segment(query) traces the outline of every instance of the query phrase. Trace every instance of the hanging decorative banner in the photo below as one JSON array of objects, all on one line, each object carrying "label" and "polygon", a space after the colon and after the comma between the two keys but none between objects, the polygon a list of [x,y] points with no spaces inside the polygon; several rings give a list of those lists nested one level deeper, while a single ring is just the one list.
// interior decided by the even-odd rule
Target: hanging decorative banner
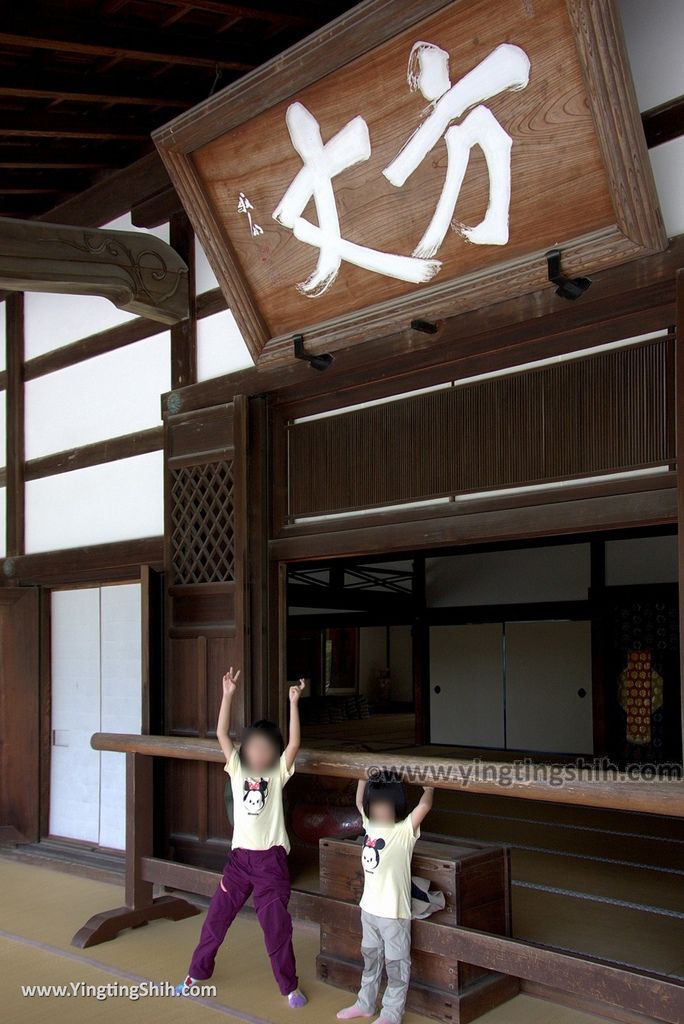
[{"label": "hanging decorative banner", "polygon": [[586,274],[665,247],[666,240],[613,0],[370,0],[156,132],[154,138],[254,359],[292,359],[292,335],[304,334],[309,352],[332,349],[407,328],[414,317],[434,320],[543,287],[548,281],[545,252],[559,248],[565,274]]}]

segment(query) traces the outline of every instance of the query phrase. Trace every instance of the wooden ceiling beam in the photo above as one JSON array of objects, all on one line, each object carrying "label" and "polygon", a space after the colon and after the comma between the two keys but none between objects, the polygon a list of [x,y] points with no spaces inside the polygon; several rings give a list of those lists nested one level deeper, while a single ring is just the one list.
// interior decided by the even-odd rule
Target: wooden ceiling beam
[{"label": "wooden ceiling beam", "polygon": [[130,82],[126,86],[123,80],[109,83],[100,76],[95,84],[90,88],[84,88],[83,79],[79,79],[79,88],[75,88],[75,83],[72,77],[67,83],[58,76],[50,74],[38,76],[33,73],[25,74],[12,70],[9,82],[0,83],[0,97],[46,100],[91,104],[111,104],[150,107],[164,107],[178,109],[186,109],[193,103],[193,98],[183,98],[156,94]]},{"label": "wooden ceiling beam", "polygon": [[151,0],[153,2],[180,9],[187,8],[242,19],[257,20],[271,24],[275,23],[292,26],[311,27],[316,23],[312,16],[272,10],[272,9],[232,3],[224,3],[219,0]]},{"label": "wooden ceiling beam", "polygon": [[14,138],[45,138],[68,139],[113,140],[147,142],[153,125],[147,120],[141,123],[140,118],[115,118],[110,115],[100,118],[92,118],[81,115],[54,111],[8,111],[0,110],[0,136],[10,136]]},{"label": "wooden ceiling beam", "polygon": [[39,27],[30,19],[14,12],[4,19],[0,39],[0,46],[40,49],[63,53],[74,53],[120,60],[182,65],[214,69],[218,67],[229,70],[246,71],[253,69],[259,61],[244,58],[244,44],[239,44],[242,59],[231,58],[224,47],[215,46],[212,40],[190,36],[186,33],[156,32],[146,31],[131,24],[125,29],[118,26],[82,20],[51,19]]}]

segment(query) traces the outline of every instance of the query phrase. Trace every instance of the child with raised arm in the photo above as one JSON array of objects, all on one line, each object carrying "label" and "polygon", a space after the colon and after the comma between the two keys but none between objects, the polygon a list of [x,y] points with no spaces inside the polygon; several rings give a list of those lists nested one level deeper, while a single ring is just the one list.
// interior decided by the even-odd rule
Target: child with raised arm
[{"label": "child with raised arm", "polygon": [[299,988],[292,942],[292,923],[288,908],[290,885],[287,857],[290,847],[284,821],[282,789],[294,772],[294,763],[300,744],[299,699],[306,683],[302,680],[289,690],[290,714],[288,746],[284,746],[281,732],[273,722],[259,720],[244,731],[239,751],[229,736],[231,706],[240,673],[231,667],[223,677],[223,694],[217,725],[217,736],[226,760],[225,770],[230,776],[234,810],[232,852],[211,902],[185,981],[176,986],[177,995],[190,995],[194,984],[212,977],[216,955],[230,925],[251,894],[259,923],[262,929],[275,980],[291,1008],[303,1007],[308,1001]]},{"label": "child with raised arm", "polygon": [[401,782],[387,777],[367,782],[360,780],[357,789],[356,804],[361,815],[365,833],[361,856],[364,878],[364,889],[361,902],[363,973],[359,992],[355,1004],[338,1012],[337,1019],[342,1020],[371,1017],[375,1012],[384,964],[387,977],[381,1012],[375,1024],[400,1024],[404,1010],[411,970],[411,863],[414,846],[420,834],[420,825],[432,806],[434,790],[426,786],[420,800],[411,813],[407,815],[405,790]]}]

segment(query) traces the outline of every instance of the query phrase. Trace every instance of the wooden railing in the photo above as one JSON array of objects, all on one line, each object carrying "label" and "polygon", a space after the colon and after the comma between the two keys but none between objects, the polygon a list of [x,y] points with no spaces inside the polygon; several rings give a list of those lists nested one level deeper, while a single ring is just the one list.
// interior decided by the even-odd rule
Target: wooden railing
[{"label": "wooden railing", "polygon": [[[153,804],[152,766],[154,757],[223,763],[225,759],[214,739],[97,733],[90,739],[93,749],[122,752],[126,754],[126,850],[125,905],[92,916],[74,937],[71,943],[82,948],[112,939],[123,929],[142,925],[153,919],[165,917],[177,920],[200,912],[196,905],[177,896],[153,897],[154,883],[208,896],[216,888],[218,873],[154,857],[152,838]],[[408,761],[406,756],[304,749],[297,756],[298,773],[361,779],[379,768],[400,770],[407,782],[528,799],[684,817],[684,781],[632,781],[623,776],[578,771],[578,778],[560,785],[549,777],[524,778],[524,764],[517,778],[515,764],[422,757]],[[443,934],[448,947],[434,950],[441,955],[519,978],[533,990],[535,985],[565,1001],[569,994],[588,1009],[611,1008],[610,1015],[619,1020],[649,1018],[671,1024],[684,1022],[684,985],[679,980],[506,937],[452,925]],[[292,909],[295,916],[317,920],[319,896],[292,893],[300,899]]]},{"label": "wooden railing", "polygon": [[[630,779],[626,774],[576,769],[573,765],[529,764],[522,762],[491,762],[463,759],[310,749],[300,749],[297,758],[297,773],[348,778],[365,778],[376,769],[393,769],[400,772],[406,782],[452,790],[465,790],[472,793],[504,795],[514,798],[680,817],[684,817],[684,781],[673,779],[647,781]],[[225,759],[216,741],[201,738],[103,733],[95,733],[90,742],[94,749],[189,760],[224,763]]]}]

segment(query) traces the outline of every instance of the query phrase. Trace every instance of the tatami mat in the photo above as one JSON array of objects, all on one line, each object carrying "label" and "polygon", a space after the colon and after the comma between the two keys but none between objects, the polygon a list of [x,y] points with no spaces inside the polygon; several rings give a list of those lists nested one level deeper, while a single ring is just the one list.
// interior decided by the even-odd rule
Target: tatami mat
[{"label": "tatami mat", "polygon": [[[124,932],[114,941],[83,950],[70,946],[71,937],[92,914],[122,904],[122,888],[2,858],[0,862],[0,948],[5,982],[1,1015],[4,1024],[33,1024],[103,1020],[206,1024],[217,1021],[269,1024],[315,1024],[334,1020],[336,1011],[350,1000],[346,994],[315,979],[315,959],[319,941],[318,928],[296,924],[295,941],[301,982],[311,1001],[307,1007],[297,1012],[288,1009],[272,980],[260,930],[253,915],[237,919],[219,956],[213,981],[217,987],[216,998],[205,1002],[158,997],[131,1002],[120,996],[99,1003],[92,998],[22,997],[20,984],[67,984],[80,981],[94,985],[115,981],[177,981],[183,976],[203,918],[199,915],[180,922],[156,921],[145,927]],[[523,995],[480,1017],[481,1024],[595,1024],[600,1018]],[[425,1019],[409,1012],[404,1024],[427,1024]]]}]

